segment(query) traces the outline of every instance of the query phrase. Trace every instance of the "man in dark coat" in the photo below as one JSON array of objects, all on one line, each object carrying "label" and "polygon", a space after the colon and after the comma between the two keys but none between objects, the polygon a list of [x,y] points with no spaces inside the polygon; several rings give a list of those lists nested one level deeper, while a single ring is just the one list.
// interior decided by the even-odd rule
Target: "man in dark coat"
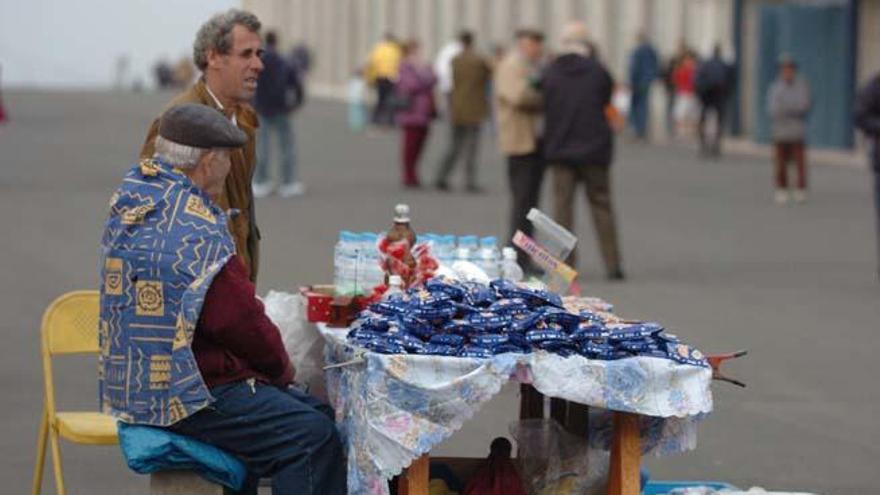
[{"label": "man in dark coat", "polygon": [[[604,112],[611,99],[614,82],[607,70],[594,58],[588,57],[586,29],[580,23],[574,23],[565,29],[562,54],[547,68],[542,81],[545,121],[545,158],[552,171],[554,185],[556,221],[571,231],[574,226],[573,204],[577,182],[584,182],[600,244],[607,276],[611,281],[624,279],[611,200],[610,172],[613,150],[613,134]],[[576,264],[574,251],[569,259],[572,265]]]},{"label": "man in dark coat", "polygon": [[858,96],[854,115],[856,126],[864,132],[872,141],[871,157],[874,180],[874,189],[875,205],[877,214],[876,221],[877,225],[878,273],[880,278],[880,74],[877,74],[863,87]]},{"label": "man in dark coat", "polygon": [[631,111],[629,117],[630,122],[636,134],[639,139],[647,139],[650,110],[650,89],[659,72],[659,63],[657,53],[644,33],[640,33],[637,46],[631,55],[629,69],[629,74],[632,96]]},{"label": "man in dark coat", "polygon": [[[695,83],[697,95],[701,103],[701,110],[699,124],[699,133],[701,149],[701,153],[708,156],[721,156],[721,143],[725,118],[726,103],[731,87],[732,67],[722,59],[720,45],[716,45],[713,50],[713,56],[699,65],[695,77]],[[714,112],[716,119],[715,134],[710,144],[707,136],[708,114]]]}]

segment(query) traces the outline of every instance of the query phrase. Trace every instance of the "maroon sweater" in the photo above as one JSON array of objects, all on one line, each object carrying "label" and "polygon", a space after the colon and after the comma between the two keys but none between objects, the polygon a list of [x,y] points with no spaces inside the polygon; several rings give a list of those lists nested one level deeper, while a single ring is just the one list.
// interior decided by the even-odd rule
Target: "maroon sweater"
[{"label": "maroon sweater", "polygon": [[284,386],[293,381],[294,369],[283,346],[279,330],[266,315],[262,304],[256,297],[254,284],[250,280],[241,258],[237,255],[230,259],[221,271],[217,274],[207,292],[191,346],[203,378],[208,388],[227,383],[253,378],[280,386]]}]

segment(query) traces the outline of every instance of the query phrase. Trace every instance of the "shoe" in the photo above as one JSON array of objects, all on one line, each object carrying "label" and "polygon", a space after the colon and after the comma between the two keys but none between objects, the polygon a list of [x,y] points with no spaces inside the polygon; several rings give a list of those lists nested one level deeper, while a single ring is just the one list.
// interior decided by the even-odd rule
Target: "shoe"
[{"label": "shoe", "polygon": [[806,191],[802,189],[798,189],[793,192],[792,195],[794,202],[800,204],[806,202],[807,198]]},{"label": "shoe", "polygon": [[436,189],[440,191],[447,192],[451,189],[450,188],[448,184],[449,183],[437,181],[434,185]]},{"label": "shoe", "polygon": [[264,198],[270,195],[274,192],[275,187],[273,183],[269,182],[262,183],[254,182],[252,185],[253,194],[255,198]]},{"label": "shoe", "polygon": [[626,277],[623,272],[622,269],[618,268],[608,273],[607,277],[606,277],[608,281],[624,281]]},{"label": "shoe", "polygon": [[788,203],[789,199],[789,194],[787,190],[783,189],[777,189],[774,194],[774,200],[776,204],[782,205]]},{"label": "shoe", "polygon": [[288,198],[296,196],[302,196],[305,192],[305,185],[301,182],[294,182],[294,183],[282,185],[279,189],[279,195],[283,198]]}]

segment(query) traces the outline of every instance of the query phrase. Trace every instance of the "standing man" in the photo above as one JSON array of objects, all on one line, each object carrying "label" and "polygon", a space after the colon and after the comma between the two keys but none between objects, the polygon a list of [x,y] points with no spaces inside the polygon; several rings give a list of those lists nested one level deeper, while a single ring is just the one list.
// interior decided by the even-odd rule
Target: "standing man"
[{"label": "standing man", "polygon": [[394,110],[391,106],[391,97],[398,74],[399,67],[402,57],[402,50],[394,34],[386,33],[382,41],[377,44],[370,53],[365,69],[365,79],[376,87],[377,97],[372,116],[372,124],[391,128],[394,124]]},{"label": "standing man", "polygon": [[[711,58],[699,65],[695,77],[695,84],[696,92],[701,104],[701,109],[698,127],[702,155],[719,157],[721,153],[721,143],[725,121],[727,98],[731,89],[732,67],[724,61],[721,54],[721,46],[716,44]],[[708,112],[713,112],[716,120],[715,135],[710,143],[707,137]]]},{"label": "standing man", "polygon": [[[220,208],[230,211],[229,228],[235,241],[236,251],[243,261],[249,278],[256,281],[259,263],[259,232],[256,224],[251,182],[255,167],[255,134],[258,122],[256,113],[249,103],[255,94],[259,75],[263,69],[260,30],[261,24],[256,16],[246,11],[231,9],[211,18],[198,30],[194,44],[194,61],[201,74],[199,80],[188,90],[171,101],[171,106],[186,103],[200,103],[219,110],[248,136],[245,145],[230,152],[231,169],[226,179],[224,189],[216,201]],[[152,157],[160,119],[156,119],[150,128],[140,154],[142,159]]]},{"label": "standing man", "polygon": [[776,184],[775,201],[779,204],[786,204],[789,199],[787,169],[789,161],[795,162],[797,174],[797,184],[793,196],[795,202],[801,203],[806,200],[807,179],[805,142],[808,117],[812,102],[808,83],[797,74],[797,65],[790,55],[785,54],[780,57],[778,77],[769,88],[767,98],[767,107],[771,121],[771,132],[775,147]]},{"label": "standing man", "polygon": [[259,75],[255,100],[255,105],[261,124],[259,130],[256,177],[253,187],[255,197],[259,198],[267,196],[273,192],[275,186],[270,176],[271,157],[270,144],[273,133],[278,142],[281,158],[281,184],[278,191],[279,195],[284,198],[301,195],[305,190],[304,185],[297,180],[296,167],[297,157],[291,119],[291,114],[303,104],[305,95],[298,68],[285,61],[277,51],[277,35],[269,31],[266,35],[266,50],[262,59],[265,68]]},{"label": "standing man", "polygon": [[[516,33],[516,46],[510,50],[497,67],[494,96],[496,104],[499,149],[507,158],[509,184],[511,194],[510,239],[518,229],[531,236],[533,227],[526,217],[529,210],[538,205],[544,167],[540,149],[539,127],[542,111],[542,97],[536,88],[540,73],[540,64],[543,54],[543,33],[523,28]],[[534,270],[527,258],[521,258],[524,268]]]},{"label": "standing man", "polygon": [[450,100],[451,108],[451,140],[449,148],[441,163],[435,186],[442,191],[449,191],[448,178],[463,151],[466,170],[466,191],[474,193],[482,191],[477,183],[476,164],[481,126],[489,113],[488,90],[491,74],[491,70],[486,59],[474,51],[473,44],[473,35],[469,32],[463,32],[460,37],[461,51],[452,61],[452,74],[453,82]]},{"label": "standing man", "polygon": [[[555,216],[560,225],[570,230],[574,230],[574,195],[579,181],[584,183],[608,280],[624,280],[611,196],[610,172],[613,150],[613,134],[604,111],[611,101],[614,84],[609,72],[594,58],[588,56],[588,41],[586,27],[578,21],[567,25],[563,33],[561,55],[546,69],[542,83],[544,98],[545,129],[544,156],[552,171],[555,200]],[[578,266],[574,250],[569,259],[571,266]]]},{"label": "standing man", "polygon": [[629,121],[638,139],[643,140],[647,139],[647,130],[649,121],[650,95],[651,85],[658,76],[659,66],[658,55],[643,31],[638,37],[638,45],[633,52],[630,59],[629,74],[632,97],[631,109]]},{"label": "standing man", "polygon": [[876,211],[878,263],[878,277],[880,277],[880,74],[876,74],[860,92],[857,99],[855,113],[855,123],[872,141],[872,166],[874,178],[874,194]]},{"label": "standing man", "polygon": [[[538,126],[541,118],[542,98],[536,89],[543,49],[544,36],[541,32],[522,28],[516,34],[516,46],[508,52],[496,68],[494,93],[500,152],[507,156],[508,174],[511,196],[510,239],[518,229],[532,236],[532,225],[526,217],[529,210],[538,205],[544,167],[540,151]],[[530,385],[522,384],[521,391],[520,418],[527,419],[543,417],[544,397]],[[525,270],[532,273],[536,271],[529,258],[520,251],[520,261]]]}]

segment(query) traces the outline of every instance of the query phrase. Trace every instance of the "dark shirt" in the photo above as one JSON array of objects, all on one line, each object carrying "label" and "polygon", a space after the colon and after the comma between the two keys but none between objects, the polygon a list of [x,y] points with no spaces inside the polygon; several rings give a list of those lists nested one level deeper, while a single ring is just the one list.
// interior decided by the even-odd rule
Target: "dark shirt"
[{"label": "dark shirt", "polygon": [[547,69],[542,79],[542,88],[544,99],[545,130],[544,134],[545,156],[548,162],[557,163],[599,165],[609,165],[612,159],[613,145],[613,135],[606,117],[605,108],[610,104],[614,82],[607,70],[596,60],[574,54],[566,54],[556,59]]},{"label": "dark shirt", "polygon": [[268,48],[265,52],[262,59],[264,67],[258,78],[256,94],[254,100],[254,107],[260,115],[271,116],[290,113],[303,103],[305,98],[304,89],[297,68],[286,61],[272,48]]},{"label": "dark shirt", "polygon": [[285,385],[293,380],[294,371],[283,345],[279,330],[266,315],[263,305],[256,297],[254,284],[250,280],[239,256],[235,255],[214,278],[207,292],[191,346],[203,378],[208,388],[224,384],[252,378],[278,385]]},{"label": "dark shirt", "polygon": [[859,92],[854,113],[854,119],[857,127],[863,131],[873,142],[873,165],[876,171],[880,172],[880,74],[878,74]]},{"label": "dark shirt", "polygon": [[695,77],[695,86],[698,95],[703,102],[716,102],[723,103],[727,96],[731,88],[732,78],[732,67],[719,57],[714,57],[699,64]]}]

